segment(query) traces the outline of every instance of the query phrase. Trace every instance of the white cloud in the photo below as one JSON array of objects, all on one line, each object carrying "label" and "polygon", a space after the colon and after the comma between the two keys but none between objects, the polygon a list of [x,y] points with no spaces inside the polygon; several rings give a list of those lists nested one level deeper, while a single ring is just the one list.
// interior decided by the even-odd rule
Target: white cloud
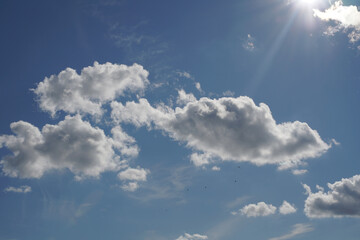
[{"label": "white cloud", "polygon": [[290,239],[301,234],[303,234],[315,230],[310,226],[312,225],[306,224],[296,224],[291,227],[293,228],[291,232],[282,236],[278,237],[271,238],[268,240],[285,240]]},{"label": "white cloud", "polygon": [[328,183],[329,192],[325,192],[323,187],[317,186],[318,192],[312,194],[310,187],[305,184],[303,185],[307,192],[308,196],[305,202],[305,208],[304,210],[306,215],[311,218],[343,217],[360,217],[360,175],[356,175],[350,178],[345,178],[332,184]]},{"label": "white cloud", "polygon": [[221,169],[221,168],[217,166],[213,166],[211,169],[214,171],[220,171]]},{"label": "white cloud", "polygon": [[276,214],[275,213],[277,208],[274,206],[270,204],[266,204],[265,202],[260,202],[256,204],[251,204],[244,206],[241,210],[240,208],[240,212],[242,215],[246,215],[248,217],[269,216],[268,215]]},{"label": "white cloud", "polygon": [[196,101],[196,99],[192,93],[188,94],[182,89],[178,91],[178,97],[176,103],[179,105],[185,105],[189,103],[190,102]]},{"label": "white cloud", "polygon": [[33,91],[37,96],[37,100],[41,109],[48,112],[53,116],[60,110],[70,113],[85,113],[101,115],[103,111],[101,105],[116,98],[123,95],[127,92],[136,92],[143,91],[148,84],[148,73],[141,65],[135,64],[131,66],[121,65],[109,63],[101,64],[94,62],[94,65],[82,69],[80,76],[74,69],[68,68],[62,71],[57,75],[53,75],[39,83]]},{"label": "white cloud", "polygon": [[195,82],[195,86],[197,90],[201,93],[203,92],[202,87],[201,89],[201,84],[199,82]]},{"label": "white cloud", "polygon": [[139,188],[139,182],[142,182],[147,181],[147,176],[150,172],[149,170],[138,167],[139,168],[130,168],[130,167],[118,173],[117,177],[124,182],[123,183],[121,187],[124,191],[126,191],[133,192]]},{"label": "white cloud", "polygon": [[349,40],[352,44],[360,40],[360,12],[357,6],[352,5],[348,6],[344,6],[342,0],[336,2],[323,12],[317,9],[314,9],[314,16],[324,21],[331,21],[335,22],[336,26],[330,26],[324,33],[331,36],[337,32],[342,29],[345,31],[349,30],[351,31],[348,35]]},{"label": "white cloud", "polygon": [[13,186],[8,187],[3,191],[7,192],[23,193],[28,193],[32,191],[32,188],[30,186],[24,185],[23,186],[17,187],[11,187]]},{"label": "white cloud", "polygon": [[121,186],[121,190],[122,189],[125,191],[132,192],[136,191],[139,187],[139,186],[138,182],[127,182],[129,183],[125,183]]},{"label": "white cloud", "polygon": [[196,234],[190,235],[192,234],[185,233],[184,235],[177,238],[176,240],[204,240],[208,239],[208,237],[204,235]]},{"label": "white cloud", "polygon": [[149,171],[141,168],[127,168],[126,170],[122,171],[118,174],[118,178],[121,180],[139,181],[146,181],[147,179],[147,175]]},{"label": "white cloud", "polygon": [[304,159],[318,157],[329,149],[331,145],[324,142],[316,131],[310,128],[308,124],[296,121],[277,124],[273,118],[269,107],[262,102],[258,107],[250,97],[241,97],[235,98],[225,97],[218,99],[203,98],[188,103],[186,106],[173,109],[163,104],[153,108],[146,99],[141,98],[138,103],[128,101],[125,105],[117,102],[112,102],[112,117],[115,122],[131,123],[138,127],[145,126],[162,130],[175,140],[185,142],[187,146],[199,152],[191,155],[191,160],[197,165],[207,164],[216,158],[224,161],[249,162],[257,165],[272,164],[277,164],[281,170],[303,164]]},{"label": "white cloud", "polygon": [[292,205],[286,201],[283,201],[282,205],[279,208],[279,212],[284,215],[286,215],[291,214],[296,212],[297,210],[294,205]]},{"label": "white cloud", "polygon": [[0,136],[0,146],[5,146],[14,153],[4,157],[0,162],[4,174],[11,177],[30,178],[41,178],[45,173],[55,170],[62,170],[67,169],[76,175],[77,180],[86,177],[99,177],[102,172],[109,171],[115,171],[119,170],[127,165],[127,160],[120,161],[120,157],[116,154],[115,149],[126,155],[136,156],[137,152],[137,147],[130,137],[121,132],[121,128],[117,127],[112,130],[114,138],[107,137],[102,130],[96,127],[92,127],[88,122],[83,121],[79,115],[72,116],[68,116],[56,125],[45,125],[41,131],[36,127],[24,121],[15,122],[10,125],[12,132],[16,135],[6,135]]},{"label": "white cloud", "polygon": [[308,172],[308,170],[304,169],[296,169],[292,170],[292,173],[295,175],[302,175]]}]

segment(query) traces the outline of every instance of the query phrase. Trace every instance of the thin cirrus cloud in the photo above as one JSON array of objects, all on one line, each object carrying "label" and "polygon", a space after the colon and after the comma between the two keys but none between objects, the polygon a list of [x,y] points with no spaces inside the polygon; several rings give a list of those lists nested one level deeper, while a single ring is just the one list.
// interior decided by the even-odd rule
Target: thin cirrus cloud
[{"label": "thin cirrus cloud", "polygon": [[14,153],[4,157],[1,161],[2,170],[4,174],[11,177],[28,178],[40,178],[46,173],[52,170],[57,170],[68,169],[79,179],[90,177],[99,177],[101,173],[108,171],[117,171],[123,168],[127,167],[127,160],[121,160],[119,154],[124,155],[125,159],[136,156],[138,152],[138,148],[133,139],[125,133],[118,127],[112,129],[112,138],[105,135],[104,131],[99,128],[91,126],[89,122],[83,121],[79,115],[74,116],[68,116],[56,125],[45,125],[41,131],[36,127],[24,121],[15,122],[11,124],[11,129],[15,135],[4,135],[0,136],[0,147],[5,146]]},{"label": "thin cirrus cloud", "polygon": [[304,224],[300,223],[292,226],[292,229],[290,233],[277,237],[270,238],[269,240],[285,240],[290,239],[302,234],[313,231],[314,229],[311,225],[307,224]]},{"label": "thin cirrus cloud", "polygon": [[156,107],[151,106],[147,99],[141,98],[138,103],[133,101],[123,104],[115,101],[111,103],[113,120],[118,123],[130,123],[138,127],[147,126],[149,130],[153,128],[162,130],[175,140],[186,143],[188,147],[195,151],[190,157],[192,162],[197,166],[202,166],[214,162],[218,159],[225,161],[250,162],[256,165],[275,164],[282,170],[303,164],[304,159],[317,157],[326,152],[332,146],[323,141],[316,130],[311,129],[306,123],[296,121],[277,124],[273,118],[269,107],[262,102],[258,107],[250,97],[226,97],[217,99],[203,98],[198,100],[191,97],[191,101],[183,107],[172,108],[163,104]]},{"label": "thin cirrus cloud", "polygon": [[325,31],[325,35],[333,35],[339,31],[344,29],[344,32],[349,31],[348,36],[350,43],[357,43],[360,39],[360,12],[357,6],[352,5],[348,6],[344,6],[343,1],[339,0],[341,1],[337,1],[324,11],[321,11],[317,9],[314,9],[314,16],[326,22],[331,21],[336,24],[328,27],[327,31]]},{"label": "thin cirrus cloud", "polygon": [[356,175],[350,178],[345,178],[332,184],[328,183],[329,192],[325,192],[324,188],[317,186],[318,192],[314,193],[313,194],[309,186],[305,184],[303,185],[307,192],[308,196],[305,202],[305,207],[304,211],[307,216],[311,218],[318,218],[341,217],[360,217],[360,175]]},{"label": "thin cirrus cloud", "polygon": [[5,192],[23,193],[28,193],[32,191],[32,188],[30,186],[24,185],[23,186],[17,187],[10,186],[4,189]]},{"label": "thin cirrus cloud", "polygon": [[94,115],[101,115],[103,112],[102,105],[107,102],[113,100],[117,97],[122,96],[127,92],[136,93],[143,91],[149,83],[148,78],[148,73],[141,65],[135,64],[131,66],[121,65],[109,63],[101,64],[95,61],[93,66],[83,68],[79,75],[74,69],[67,68],[58,74],[47,77],[41,82],[37,86],[33,91],[37,95],[37,100],[41,109],[50,113],[53,117],[59,111],[63,111],[69,113],[86,113]]},{"label": "thin cirrus cloud", "polygon": [[185,234],[177,238],[176,240],[206,240],[209,238],[205,235],[195,234],[191,234],[185,233]]}]

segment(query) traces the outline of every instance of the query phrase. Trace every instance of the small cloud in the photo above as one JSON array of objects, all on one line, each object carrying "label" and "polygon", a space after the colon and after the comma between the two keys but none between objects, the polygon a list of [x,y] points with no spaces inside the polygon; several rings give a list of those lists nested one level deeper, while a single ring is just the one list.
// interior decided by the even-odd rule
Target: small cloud
[{"label": "small cloud", "polygon": [[228,97],[232,97],[236,94],[232,91],[228,90],[224,92],[223,91],[222,95]]},{"label": "small cloud", "polygon": [[303,234],[314,230],[312,226],[308,224],[296,224],[292,226],[292,231],[290,233],[283,235],[279,237],[270,238],[269,240],[285,240],[290,239],[301,234]]},{"label": "small cloud", "polygon": [[221,169],[221,168],[217,166],[213,166],[212,169],[214,171],[220,171]]},{"label": "small cloud", "polygon": [[195,86],[197,90],[201,93],[203,93],[203,91],[199,82],[195,82]]},{"label": "small cloud", "polygon": [[249,34],[248,34],[246,39],[244,40],[242,45],[245,50],[250,51],[254,51],[255,49],[255,38],[254,38]]},{"label": "small cloud", "polygon": [[208,238],[208,237],[204,235],[196,234],[190,235],[192,234],[185,233],[184,235],[177,238],[176,240],[207,240]]},{"label": "small cloud", "polygon": [[295,175],[302,175],[307,173],[309,171],[305,169],[295,169],[291,171],[293,172],[292,173]]},{"label": "small cloud", "polygon": [[130,183],[126,183],[121,186],[121,189],[125,191],[132,192],[136,191],[139,187],[138,183],[136,182],[128,182]]},{"label": "small cloud", "polygon": [[277,208],[274,206],[270,204],[266,204],[265,202],[260,202],[256,204],[251,204],[244,206],[241,210],[240,208],[240,212],[242,215],[246,215],[246,217],[252,217],[267,216],[275,214]]},{"label": "small cloud", "polygon": [[117,174],[118,178],[124,182],[122,186],[121,187],[124,191],[128,191],[133,192],[139,188],[139,186],[138,182],[143,182],[147,181],[147,176],[150,172],[149,170],[138,167],[139,168],[130,168],[130,167],[125,170]]},{"label": "small cloud", "polygon": [[181,76],[179,77],[184,77],[188,79],[193,79],[193,78],[190,73],[189,73],[185,71],[181,71],[183,72],[178,71],[177,73],[176,71],[177,75]]},{"label": "small cloud", "polygon": [[297,210],[294,205],[292,205],[286,201],[283,201],[283,203],[279,208],[280,215],[281,214],[286,215],[291,214],[296,212]]},{"label": "small cloud", "polygon": [[13,186],[8,187],[3,191],[7,192],[22,193],[28,193],[32,191],[32,188],[30,186],[24,185],[23,186],[17,187],[11,187]]}]

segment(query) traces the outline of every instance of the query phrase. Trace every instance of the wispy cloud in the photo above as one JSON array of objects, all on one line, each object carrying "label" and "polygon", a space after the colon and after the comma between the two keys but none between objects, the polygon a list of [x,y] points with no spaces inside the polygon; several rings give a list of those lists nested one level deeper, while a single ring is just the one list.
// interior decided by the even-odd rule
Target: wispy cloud
[{"label": "wispy cloud", "polygon": [[28,193],[32,191],[32,188],[30,186],[24,185],[23,186],[17,187],[10,186],[4,189],[5,192],[23,193]]},{"label": "wispy cloud", "polygon": [[296,224],[291,227],[293,228],[292,231],[290,233],[277,237],[270,238],[269,240],[285,240],[290,239],[296,236],[309,232],[314,230],[312,226],[308,224]]}]

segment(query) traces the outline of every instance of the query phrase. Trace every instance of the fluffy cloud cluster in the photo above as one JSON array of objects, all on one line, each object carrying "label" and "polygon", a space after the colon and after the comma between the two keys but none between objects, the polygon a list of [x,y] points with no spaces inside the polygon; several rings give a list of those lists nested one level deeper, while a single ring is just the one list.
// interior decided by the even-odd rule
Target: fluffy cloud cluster
[{"label": "fluffy cloud cluster", "polygon": [[190,235],[192,234],[185,233],[185,235],[179,237],[175,240],[207,240],[208,238],[208,237],[204,235],[196,234]]},{"label": "fluffy cloud cluster", "polygon": [[356,175],[350,178],[345,178],[332,184],[328,183],[329,192],[325,192],[323,188],[317,186],[318,192],[312,194],[310,187],[304,184],[304,186],[307,191],[308,196],[305,202],[305,208],[304,210],[306,215],[311,218],[341,217],[360,217],[360,175]]},{"label": "fluffy cloud cluster", "polygon": [[[262,102],[258,107],[250,97],[225,97],[218,99],[202,98],[198,100],[192,99],[183,107],[172,108],[162,105],[155,107],[151,106],[147,100],[142,98],[137,102],[128,102],[124,105],[117,102],[111,102],[112,118],[119,123],[131,123],[138,127],[145,126],[162,130],[175,140],[185,142],[187,146],[197,151],[191,156],[191,160],[198,166],[210,163],[215,159],[219,158],[224,161],[229,160],[240,162],[246,161],[257,165],[276,164],[282,169],[293,167],[301,163],[303,159],[317,157],[327,151],[331,146],[323,141],[315,130],[311,129],[308,124],[296,121],[277,124],[273,118],[269,107]],[[185,96],[184,92],[179,95]]]},{"label": "fluffy cloud cluster", "polygon": [[116,97],[124,95],[127,92],[135,93],[144,90],[148,83],[148,73],[141,65],[135,64],[131,66],[121,65],[109,63],[101,64],[95,62],[93,66],[83,68],[80,75],[73,69],[69,68],[62,71],[57,75],[53,75],[39,83],[33,91],[37,96],[39,105],[41,109],[48,112],[53,116],[60,110],[70,113],[85,113],[101,115],[103,111],[101,108],[102,104],[115,99]]},{"label": "fluffy cloud cluster", "polygon": [[[268,204],[264,202],[259,202],[255,204],[249,204],[240,209],[238,212],[232,212],[233,215],[241,214],[246,216],[247,217],[252,217],[267,216],[275,214],[278,208],[272,205],[273,204]],[[283,201],[282,205],[279,208],[279,213],[283,215],[286,215],[294,213],[298,210],[292,205],[286,201]]]},{"label": "fluffy cloud cluster", "polygon": [[245,215],[248,217],[269,216],[268,215],[276,214],[275,213],[277,208],[274,206],[270,204],[266,204],[265,202],[260,202],[256,204],[250,204],[245,206],[241,209],[240,210],[241,214]]},{"label": "fluffy cloud cluster", "polygon": [[3,171],[5,175],[13,177],[28,178],[39,178],[49,171],[67,169],[74,173],[78,179],[85,177],[99,177],[100,174],[106,171],[117,171],[127,166],[127,162],[120,160],[119,154],[132,157],[137,155],[138,149],[132,138],[122,131],[120,127],[113,128],[112,131],[113,138],[107,137],[102,130],[96,127],[92,127],[88,122],[82,120],[80,116],[68,116],[56,125],[45,125],[41,131],[36,127],[26,122],[21,121],[12,123],[10,126],[12,131],[15,135],[6,135],[0,136],[0,147],[5,146],[14,153],[4,157],[0,162]]},{"label": "fluffy cloud cluster", "polygon": [[360,40],[360,12],[356,6],[352,5],[348,6],[344,6],[342,0],[335,2],[331,7],[327,9],[323,12],[317,9],[314,9],[314,16],[324,21],[333,21],[337,24],[334,26],[329,26],[329,27],[325,34],[329,35],[333,35],[340,30],[349,31],[348,35],[350,43],[354,43]]},{"label": "fluffy cloud cluster", "polygon": [[28,193],[32,191],[32,188],[30,186],[24,185],[23,186],[17,187],[13,187],[11,186],[4,189],[5,192],[23,193]]}]

